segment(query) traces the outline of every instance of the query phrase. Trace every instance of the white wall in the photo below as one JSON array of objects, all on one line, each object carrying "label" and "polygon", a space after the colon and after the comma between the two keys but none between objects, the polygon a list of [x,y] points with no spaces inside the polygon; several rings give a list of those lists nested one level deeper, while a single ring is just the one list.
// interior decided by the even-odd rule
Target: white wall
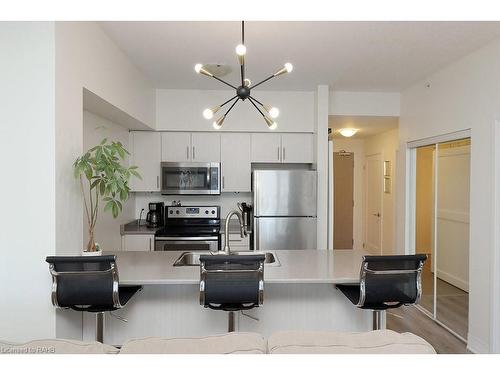
[{"label": "white wall", "polygon": [[0,307],[0,335],[2,339],[23,342],[31,339],[55,337],[55,313],[50,301],[51,280],[44,257],[55,253],[55,160],[54,141],[55,135],[54,112],[54,22],[1,22],[0,27],[0,98],[2,123],[0,127],[0,158],[3,162],[0,189],[2,200],[2,214],[0,218],[0,282],[2,293]]},{"label": "white wall", "polygon": [[[135,219],[135,195],[131,193],[129,199],[123,206],[123,210],[115,220],[110,212],[105,212],[102,200],[99,205],[99,215],[95,229],[95,239],[105,251],[113,251],[120,250],[121,246],[120,225],[131,221]],[[130,151],[129,144],[129,130],[120,125],[114,123],[88,111],[83,111],[83,150],[88,150],[101,142],[105,138],[111,141],[121,142],[125,148]],[[83,236],[82,249],[85,248],[88,240],[88,225],[86,217],[85,209],[83,209]],[[128,155],[123,162],[125,166],[128,165]]]},{"label": "white wall", "polygon": [[400,112],[400,93],[390,92],[360,92],[338,91],[330,91],[330,98],[329,115],[336,115],[361,116],[399,116]]},{"label": "white wall", "polygon": [[365,139],[364,150],[366,156],[380,153],[383,161],[390,161],[391,167],[391,193],[383,193],[382,204],[382,254],[386,255],[395,254],[403,254],[404,250],[396,247],[396,227],[395,216],[396,218],[395,206],[397,193],[397,153],[399,146],[399,129],[394,129],[387,132],[381,133]]},{"label": "white wall", "polygon": [[[83,226],[82,209],[82,198],[77,180],[73,178],[72,163],[83,151],[83,87],[153,129],[155,122],[155,90],[123,53],[106,35],[95,22],[55,22],[55,68],[56,74],[55,78],[56,166],[56,248],[57,254],[76,254],[81,251]],[[57,323],[57,337],[81,337],[81,331],[74,330],[75,325],[67,312],[58,312]]]},{"label": "white wall", "polygon": [[[158,89],[157,94],[157,130],[193,131],[214,131],[212,124],[213,120],[206,120],[202,115],[202,110],[221,104],[235,95],[235,91],[227,90],[176,90]],[[314,98],[314,92],[294,91],[257,91],[253,94],[260,102],[278,107],[281,113],[277,119],[278,127],[274,132],[313,132],[315,127],[314,120],[315,103]],[[265,122],[260,114],[247,99],[245,102],[238,102],[228,115],[220,131],[269,131]],[[229,103],[213,116],[218,118],[224,114],[231,104]]]},{"label": "white wall", "polygon": [[354,240],[353,249],[361,249],[364,241],[363,209],[364,205],[364,171],[363,167],[365,158],[364,145],[364,139],[346,139],[333,139],[334,152],[345,151],[354,153],[354,176],[353,195],[354,199],[353,216],[353,238]]},{"label": "white wall", "polygon": [[[469,271],[470,275],[469,324],[468,345],[472,350],[483,352],[494,350],[500,353],[500,348],[491,348],[493,320],[500,324],[500,313],[492,314],[490,299],[500,299],[498,291],[492,293],[492,271],[499,272],[498,264],[490,267],[493,257],[493,229],[492,225],[494,210],[492,186],[493,136],[493,126],[500,117],[500,68],[500,42],[497,41],[463,58],[404,91],[401,96],[400,141],[400,151],[403,161],[406,154],[406,142],[471,128],[470,241],[470,260]],[[406,176],[405,165],[401,164],[401,188],[398,194],[398,223],[405,222],[405,211],[404,200]],[[398,244],[404,244],[404,228],[398,229]],[[496,331],[496,336],[500,341],[500,332]]]}]

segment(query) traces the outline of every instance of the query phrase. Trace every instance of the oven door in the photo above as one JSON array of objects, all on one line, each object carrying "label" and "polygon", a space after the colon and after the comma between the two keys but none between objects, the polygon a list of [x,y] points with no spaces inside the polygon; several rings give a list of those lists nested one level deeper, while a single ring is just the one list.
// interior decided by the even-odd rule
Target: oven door
[{"label": "oven door", "polygon": [[161,162],[161,193],[165,195],[220,195],[220,163],[181,163]]},{"label": "oven door", "polygon": [[155,251],[210,251],[214,252],[219,250],[219,239],[217,236],[201,237],[155,237]]}]

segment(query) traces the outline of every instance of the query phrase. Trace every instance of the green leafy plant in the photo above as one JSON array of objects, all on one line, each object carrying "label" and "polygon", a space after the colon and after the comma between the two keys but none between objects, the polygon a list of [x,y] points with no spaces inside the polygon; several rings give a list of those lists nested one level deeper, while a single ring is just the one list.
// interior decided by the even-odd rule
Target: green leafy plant
[{"label": "green leafy plant", "polygon": [[[100,144],[90,149],[84,154],[76,159],[73,165],[75,178],[79,179],[82,192],[84,198],[84,202],[88,224],[88,241],[86,251],[96,251],[96,245],[94,237],[94,231],[98,216],[99,199],[106,203],[103,211],[110,211],[115,219],[121,211],[123,206],[129,196],[130,189],[128,185],[129,181],[132,176],[142,179],[137,170],[137,166],[126,167],[121,164],[129,153],[120,142],[108,142],[106,137]],[[84,179],[88,181],[88,186],[84,186]]]}]

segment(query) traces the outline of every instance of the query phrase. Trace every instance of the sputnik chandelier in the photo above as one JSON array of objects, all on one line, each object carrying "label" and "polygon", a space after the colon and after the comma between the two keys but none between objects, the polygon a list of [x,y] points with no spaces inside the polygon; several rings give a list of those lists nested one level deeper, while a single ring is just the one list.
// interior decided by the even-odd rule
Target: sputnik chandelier
[{"label": "sputnik chandelier", "polygon": [[202,114],[208,120],[212,119],[217,112],[223,107],[231,102],[232,103],[223,115],[213,122],[213,126],[217,131],[221,128],[227,116],[239,100],[245,101],[247,98],[251,103],[263,117],[269,128],[273,130],[277,128],[277,124],[274,120],[279,114],[279,109],[262,103],[251,95],[251,90],[275,77],[291,72],[293,69],[292,63],[285,63],[283,68],[251,87],[251,80],[245,77],[245,63],[246,47],[244,43],[244,21],[242,21],[242,42],[235,49],[240,66],[241,76],[241,85],[237,87],[223,80],[212,73],[202,64],[196,64],[194,68],[197,73],[213,78],[230,87],[236,90],[236,95],[221,104],[214,107],[205,109]]}]

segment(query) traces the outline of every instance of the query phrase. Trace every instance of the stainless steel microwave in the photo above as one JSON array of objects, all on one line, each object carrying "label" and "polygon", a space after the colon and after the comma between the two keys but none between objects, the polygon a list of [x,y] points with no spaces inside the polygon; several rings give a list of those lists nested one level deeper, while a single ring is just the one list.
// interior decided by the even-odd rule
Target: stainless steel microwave
[{"label": "stainless steel microwave", "polygon": [[161,162],[161,193],[165,195],[220,195],[220,163],[207,163],[185,162]]}]

